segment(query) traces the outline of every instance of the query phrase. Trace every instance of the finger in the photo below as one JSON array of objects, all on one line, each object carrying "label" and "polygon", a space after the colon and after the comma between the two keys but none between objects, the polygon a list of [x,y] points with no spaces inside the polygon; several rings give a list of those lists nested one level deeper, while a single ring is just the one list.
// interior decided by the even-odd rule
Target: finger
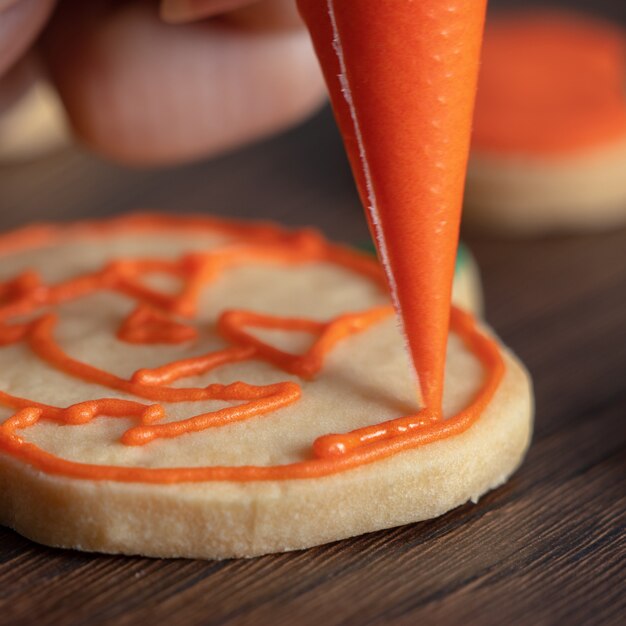
[{"label": "finger", "polygon": [[27,49],[40,31],[51,12],[55,0],[14,0],[6,1],[0,5],[0,75],[4,73]]},{"label": "finger", "polygon": [[305,31],[249,31],[211,21],[173,27],[162,23],[152,2],[111,4],[91,0],[62,3],[44,41],[49,66],[73,125],[80,137],[94,149],[117,160],[139,164],[158,164],[186,160],[214,153],[271,133],[299,121],[318,107],[323,100],[324,87],[314,54]]}]

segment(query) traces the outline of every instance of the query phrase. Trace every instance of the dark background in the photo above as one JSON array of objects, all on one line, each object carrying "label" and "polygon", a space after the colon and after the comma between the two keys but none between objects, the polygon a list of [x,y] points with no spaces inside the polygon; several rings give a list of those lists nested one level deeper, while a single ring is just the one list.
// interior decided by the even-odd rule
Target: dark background
[{"label": "dark background", "polygon": [[[606,233],[525,240],[500,240],[473,235],[467,239],[482,268],[489,321],[529,367],[535,381],[537,412],[534,442],[524,466],[507,484],[484,497],[478,505],[467,505],[437,519],[300,552],[248,560],[212,562],[96,556],[40,547],[6,529],[0,529],[0,624],[118,623],[267,624],[319,623],[330,624],[438,623],[505,624],[618,624],[626,613],[626,426],[626,229]],[[231,154],[189,166],[151,171],[134,171],[106,163],[74,146],[28,163],[0,166],[0,228],[5,229],[34,220],[71,219],[147,208],[174,211],[204,211],[234,216],[271,218],[293,225],[315,225],[331,237],[356,243],[364,241],[368,235],[331,113],[326,109],[299,128]],[[626,1],[557,2],[626,22]],[[492,2],[491,10],[530,2]]]}]

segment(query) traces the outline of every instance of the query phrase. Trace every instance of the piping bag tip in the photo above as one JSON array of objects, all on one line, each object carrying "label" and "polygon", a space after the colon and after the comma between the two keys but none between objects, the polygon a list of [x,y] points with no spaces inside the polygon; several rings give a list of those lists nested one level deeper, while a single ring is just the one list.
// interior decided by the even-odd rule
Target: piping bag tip
[{"label": "piping bag tip", "polygon": [[473,110],[486,5],[486,0],[421,0],[417,3],[379,0],[298,0],[299,9],[309,30],[326,79],[334,111],[366,214],[419,381],[423,405],[437,411],[441,409],[451,294]]}]

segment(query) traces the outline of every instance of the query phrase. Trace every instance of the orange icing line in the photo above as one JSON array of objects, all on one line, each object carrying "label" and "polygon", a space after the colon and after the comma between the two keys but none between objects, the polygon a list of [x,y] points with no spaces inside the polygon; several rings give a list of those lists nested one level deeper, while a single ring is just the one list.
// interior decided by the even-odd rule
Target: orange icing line
[{"label": "orange icing line", "polygon": [[375,0],[298,0],[299,9],[310,31],[328,85],[331,100],[380,257],[384,266],[393,300],[401,319],[425,405],[434,412],[441,411],[447,336],[449,329],[450,303],[463,192],[486,0],[418,0],[411,2],[382,2]]},{"label": "orange icing line", "polygon": [[626,35],[620,27],[589,16],[553,9],[545,10],[534,8],[497,16],[487,22],[474,121],[473,146],[476,150],[503,153],[557,154],[626,138]]},{"label": "orange icing line", "polygon": [[39,276],[34,271],[26,271],[19,275],[15,278],[0,285],[0,305],[19,298],[27,294],[34,294],[36,290],[42,287]]},{"label": "orange icing line", "polygon": [[[159,438],[173,438],[188,433],[199,432],[206,429],[222,426],[272,412],[297,401],[301,395],[300,386],[294,383],[285,382],[272,385],[267,385],[258,393],[259,399],[250,401],[243,405],[221,409],[192,417],[188,419],[158,425],[134,427],[126,431],[120,441],[127,445],[143,445]],[[235,397],[240,389],[242,397],[250,398],[250,387],[239,382],[228,386]]]},{"label": "orange icing line", "polygon": [[[313,378],[321,368],[326,355],[330,352],[336,343],[349,336],[363,330],[390,315],[391,311],[388,306],[380,306],[364,313],[342,315],[327,323],[299,318],[287,318],[271,317],[253,312],[241,311],[225,311],[218,321],[218,329],[223,336],[234,343],[254,347],[258,357],[268,361],[285,371],[307,379]],[[318,334],[318,338],[304,355],[297,356],[270,346],[246,332],[245,328],[250,326],[274,330],[301,331]]]},{"label": "orange icing line", "polygon": [[[165,402],[195,402],[205,400],[236,400],[245,399],[246,394],[252,398],[258,397],[258,392],[269,386],[255,386],[239,382],[227,385],[212,384],[204,388],[177,388],[156,386],[152,384],[147,385],[123,379],[113,374],[74,359],[65,354],[52,337],[52,329],[55,319],[51,314],[41,319],[33,328],[29,335],[31,348],[44,361],[71,376],[85,381],[121,391],[151,400]],[[224,358],[223,363],[234,362],[232,356],[228,360]],[[177,371],[177,378],[187,374]]]},{"label": "orange icing line", "polygon": [[129,343],[180,343],[190,341],[197,338],[198,334],[194,327],[177,322],[165,314],[148,306],[141,304],[124,320],[117,333],[118,338]]},{"label": "orange icing line", "polygon": [[145,368],[136,371],[131,378],[131,381],[143,385],[156,385],[161,386],[186,377],[204,374],[220,366],[254,358],[256,350],[253,346],[234,346],[197,357],[193,357],[172,362],[160,367],[151,369]]},{"label": "orange icing line", "polygon": [[[44,420],[66,425],[86,424],[98,417],[133,418],[139,423],[125,431],[121,440],[124,445],[143,445],[156,439],[175,437],[270,413],[297,401],[302,393],[299,385],[288,381],[259,386],[237,381],[229,385],[211,384],[204,388],[177,388],[165,386],[175,380],[204,373],[222,365],[250,359],[262,359],[287,372],[309,378],[319,371],[326,356],[340,340],[366,329],[393,313],[390,306],[375,307],[365,312],[343,314],[327,322],[297,318],[280,318],[248,311],[225,311],[218,321],[218,329],[226,339],[237,344],[209,354],[176,361],[151,370],[141,369],[129,381],[68,356],[54,340],[56,317],[49,307],[108,288],[128,294],[128,276],[138,281],[143,274],[155,271],[172,272],[193,284],[173,296],[132,289],[139,307],[146,306],[139,293],[154,307],[155,294],[168,311],[193,310],[202,286],[219,275],[223,269],[244,263],[268,262],[288,265],[317,262],[338,264],[381,284],[382,273],[375,261],[360,253],[326,243],[319,235],[308,232],[288,234],[270,226],[254,231],[254,243],[229,245],[212,252],[171,262],[147,260],[111,262],[105,269],[51,286],[43,286],[35,274],[0,285],[0,340],[3,332],[14,341],[27,341],[31,349],[44,361],[71,376],[152,401],[177,402],[216,399],[241,403],[175,422],[164,422],[165,410],[160,404],[144,404],[136,401],[107,398],[89,400],[61,409],[0,391],[0,404],[14,409],[16,413],[0,425],[0,450],[48,473],[76,478],[133,482],[166,483],[215,480],[247,481],[310,478],[335,473],[382,459],[406,449],[434,442],[465,431],[479,418],[496,391],[504,373],[504,363],[496,342],[480,332],[470,314],[452,309],[451,328],[459,334],[485,367],[485,381],[470,406],[449,420],[440,420],[437,412],[428,410],[343,434],[328,434],[313,442],[313,458],[301,462],[275,466],[149,468],[84,464],[60,458],[23,439],[18,432]],[[256,327],[313,332],[318,337],[305,355],[294,355],[275,349],[249,334],[245,328]],[[111,223],[80,226],[81,237],[127,232],[122,219]],[[142,217],[141,223],[147,230],[169,232],[178,224],[170,218]],[[12,317],[36,314],[43,309],[42,314],[26,323],[10,325]],[[47,242],[38,237],[38,244],[51,243],[64,232],[50,229]],[[220,226],[236,239],[237,225],[228,223]],[[202,218],[194,227],[209,232],[215,232]],[[166,325],[158,330],[166,335],[169,330],[175,337],[179,329]],[[188,217],[177,230],[194,226]],[[129,217],[128,230],[135,228],[137,218]],[[241,226],[241,240],[245,239],[250,227]],[[147,342],[164,339],[160,335],[146,338]],[[29,237],[21,237],[25,248],[29,248]],[[149,316],[144,320],[149,328],[154,319]],[[0,256],[4,242],[0,236]],[[141,315],[136,322],[141,329]]]}]

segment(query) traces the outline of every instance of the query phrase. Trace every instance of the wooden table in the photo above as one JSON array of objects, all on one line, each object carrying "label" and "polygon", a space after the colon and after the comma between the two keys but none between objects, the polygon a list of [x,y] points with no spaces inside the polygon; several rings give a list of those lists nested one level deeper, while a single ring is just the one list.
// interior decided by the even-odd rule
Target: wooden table
[{"label": "wooden table", "polygon": [[[259,625],[324,624],[490,624],[616,624],[626,616],[626,385],[626,229],[606,234],[528,241],[503,241],[468,238],[483,270],[489,321],[529,367],[536,384],[537,418],[533,445],[522,469],[503,487],[438,519],[294,553],[244,560],[213,562],[99,556],[41,547],[6,529],[0,529],[0,624],[242,624]],[[301,128],[245,150],[208,162],[160,172],[132,172],[106,164],[73,149],[29,164],[0,168],[0,227],[6,228],[37,219],[63,219],[116,213],[139,207],[268,217],[292,224],[314,224],[332,237],[357,243],[368,235],[332,120],[327,110]]]}]

